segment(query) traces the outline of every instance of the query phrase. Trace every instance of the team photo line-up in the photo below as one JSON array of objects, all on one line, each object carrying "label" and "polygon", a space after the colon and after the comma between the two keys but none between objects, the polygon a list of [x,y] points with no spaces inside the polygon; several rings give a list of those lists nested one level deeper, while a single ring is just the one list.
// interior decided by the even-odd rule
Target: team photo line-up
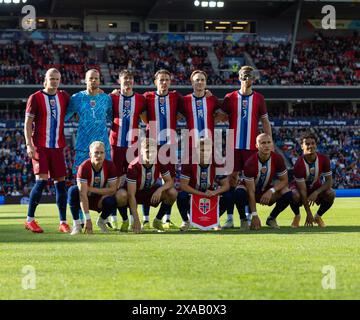
[{"label": "team photo line-up", "polygon": [[[44,78],[44,88],[31,95],[27,101],[24,127],[27,155],[31,158],[36,181],[31,191],[25,228],[38,234],[44,231],[35,219],[35,212],[49,177],[54,180],[60,220],[59,231],[73,235],[83,233],[94,233],[89,210],[98,211],[97,227],[105,234],[111,228],[125,233],[130,229],[137,233],[150,228],[149,212],[151,207],[161,206],[152,222],[152,227],[159,232],[172,228],[187,231],[191,225],[189,217],[195,196],[216,201],[219,216],[227,212],[227,219],[222,228],[219,223],[211,228],[215,230],[234,228],[233,213],[235,205],[240,217],[240,230],[257,230],[261,228],[261,222],[257,212],[257,204],[274,207],[266,220],[266,225],[275,229],[280,229],[276,217],[289,206],[295,214],[290,227],[296,228],[300,226],[300,207],[304,206],[306,214],[305,226],[325,227],[322,216],[332,206],[335,196],[329,157],[317,152],[317,137],[310,133],[305,133],[299,140],[303,153],[294,164],[294,181],[290,181],[283,157],[274,152],[271,126],[269,121],[264,97],[252,88],[256,71],[250,66],[242,66],[239,71],[240,88],[227,94],[221,103],[206,87],[207,73],[196,69],[190,76],[193,92],[184,96],[175,91],[170,91],[171,73],[163,69],[156,72],[153,79],[157,90],[141,94],[133,92],[134,76],[130,70],[122,70],[119,74],[119,88],[107,95],[100,88],[100,72],[95,69],[88,70],[85,77],[86,89],[71,96],[59,88],[62,74],[55,68],[48,69]],[[76,177],[76,184],[65,190],[66,167],[63,150],[65,146],[64,123],[73,119],[78,122],[73,173]],[[176,151],[177,147],[176,126],[179,118],[185,119],[187,132],[180,163]],[[181,227],[175,226],[170,219],[172,206],[176,201],[182,220]],[[215,125],[226,120],[230,123],[226,133],[225,146]],[[66,215],[68,205],[73,218],[73,228],[68,225]],[[141,203],[143,211],[143,222],[139,219],[138,207]],[[117,218],[117,210],[123,219],[119,228]],[[311,207],[316,203],[319,207],[314,216]],[[258,123],[262,123],[263,133],[259,132]],[[140,122],[146,126],[146,130],[140,130]],[[109,136],[107,122],[112,122]],[[174,183],[177,170],[179,183]]]}]

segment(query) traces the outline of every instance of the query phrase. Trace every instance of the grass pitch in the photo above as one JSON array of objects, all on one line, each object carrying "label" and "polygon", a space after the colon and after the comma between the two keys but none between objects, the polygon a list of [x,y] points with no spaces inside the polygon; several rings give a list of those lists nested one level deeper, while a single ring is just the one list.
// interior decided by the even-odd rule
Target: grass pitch
[{"label": "grass pitch", "polygon": [[[0,206],[0,299],[240,299],[360,299],[360,198],[336,199],[335,204],[323,217],[328,227],[322,230],[317,227],[293,229],[289,228],[293,215],[288,207],[277,220],[282,229],[274,231],[265,226],[259,231],[240,232],[237,212],[235,216],[235,229],[217,232],[203,232],[193,229],[184,234],[174,230],[161,234],[151,230],[139,235],[111,233],[107,235],[100,234],[96,226],[94,236],[80,235],[75,237],[57,232],[58,222],[56,205],[39,205],[37,212],[37,219],[44,230],[45,234],[33,234],[23,228],[27,206],[17,205]],[[259,207],[260,215],[263,225],[270,209]],[[172,213],[173,221],[180,225],[180,216],[175,205]],[[25,280],[33,273],[25,266],[31,266],[35,273],[35,282]],[[330,276],[327,265],[335,271],[334,283],[328,280]],[[336,289],[324,289],[322,284],[335,284]],[[36,289],[23,289],[25,283],[35,285]],[[152,210],[151,219],[156,211]],[[93,213],[93,222],[97,216]]]}]

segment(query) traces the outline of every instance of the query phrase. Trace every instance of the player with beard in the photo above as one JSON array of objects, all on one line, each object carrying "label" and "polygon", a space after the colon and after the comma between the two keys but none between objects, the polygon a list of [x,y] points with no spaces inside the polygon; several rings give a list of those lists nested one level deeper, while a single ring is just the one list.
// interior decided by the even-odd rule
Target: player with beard
[{"label": "player with beard", "polygon": [[[71,96],[70,102],[65,117],[65,121],[69,121],[76,115],[78,120],[78,124],[75,147],[75,161],[73,167],[73,174],[77,173],[78,166],[84,161],[89,158],[89,146],[94,141],[101,141],[105,144],[106,159],[111,160],[107,123],[112,123],[112,103],[111,98],[100,89],[100,74],[98,70],[94,69],[91,69],[86,72],[85,78],[86,86],[86,90],[77,93]],[[83,214],[80,212],[80,219],[83,220]]]}]

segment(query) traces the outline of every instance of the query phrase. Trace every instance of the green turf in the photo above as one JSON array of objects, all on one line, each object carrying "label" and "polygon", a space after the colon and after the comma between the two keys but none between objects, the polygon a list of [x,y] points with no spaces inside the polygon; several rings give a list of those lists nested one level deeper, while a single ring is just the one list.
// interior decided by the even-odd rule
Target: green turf
[{"label": "green turf", "polygon": [[[337,199],[333,208],[324,217],[328,228],[302,228],[295,230],[288,227],[293,217],[289,208],[277,219],[282,229],[274,231],[265,226],[259,231],[240,232],[239,227],[230,231],[206,232],[191,230],[184,235],[175,230],[160,235],[151,230],[140,235],[112,233],[108,235],[99,234],[95,226],[96,234],[73,236],[57,233],[57,211],[55,205],[40,205],[38,209],[38,221],[45,230],[45,234],[34,234],[23,229],[24,214],[27,206],[6,205],[0,207],[0,299],[360,299],[360,199]],[[334,266],[336,273],[336,289],[323,289],[322,284],[322,268],[327,265]],[[22,271],[25,265],[34,266],[36,274],[36,289],[22,289],[22,280],[25,275]],[[264,224],[269,208],[259,208],[261,220]],[[173,209],[173,219],[176,223],[180,222],[178,211]],[[237,214],[234,221],[238,227],[239,222]]]}]

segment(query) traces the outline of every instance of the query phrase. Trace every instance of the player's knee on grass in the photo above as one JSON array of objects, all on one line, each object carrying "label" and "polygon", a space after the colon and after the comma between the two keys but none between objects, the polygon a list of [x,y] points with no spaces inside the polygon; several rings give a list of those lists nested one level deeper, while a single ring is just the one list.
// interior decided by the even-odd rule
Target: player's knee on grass
[{"label": "player's knee on grass", "polygon": [[124,189],[119,189],[116,194],[115,196],[116,196],[117,205],[118,207],[122,207],[127,205],[127,191]]}]

